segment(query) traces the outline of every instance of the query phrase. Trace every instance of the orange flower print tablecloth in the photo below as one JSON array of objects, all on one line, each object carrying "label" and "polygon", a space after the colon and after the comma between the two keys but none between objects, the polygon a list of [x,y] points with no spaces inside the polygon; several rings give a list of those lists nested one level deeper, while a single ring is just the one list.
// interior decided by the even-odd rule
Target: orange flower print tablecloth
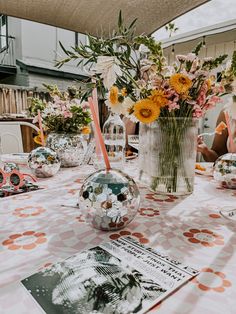
[{"label": "orange flower print tablecloth", "polygon": [[[86,221],[86,214],[76,207],[79,191],[84,178],[95,170],[91,166],[61,169],[53,178],[39,180],[39,184],[45,188],[41,190],[0,200],[0,314],[16,314],[35,313],[42,313],[33,300],[19,283],[21,279],[77,252],[97,245],[103,242],[126,236],[132,237],[143,244],[167,252],[167,254],[200,270],[200,274],[152,309],[149,313],[176,314],[202,314],[235,313],[236,277],[236,223],[221,216],[220,212],[225,206],[235,208],[235,194],[232,190],[218,189],[214,182],[201,176],[197,176],[195,182],[195,191],[191,196],[183,197],[168,195],[159,195],[151,192],[144,186],[140,186],[141,200],[141,206],[134,220],[123,229],[111,232],[104,232],[92,228]],[[133,163],[127,163],[127,170],[132,176],[137,166]]]}]

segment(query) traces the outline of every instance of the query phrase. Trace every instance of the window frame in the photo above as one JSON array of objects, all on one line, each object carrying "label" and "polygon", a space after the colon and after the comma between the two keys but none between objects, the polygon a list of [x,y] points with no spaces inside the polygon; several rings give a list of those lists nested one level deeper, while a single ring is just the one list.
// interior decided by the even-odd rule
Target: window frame
[{"label": "window frame", "polygon": [[[8,49],[8,44],[9,46],[8,40],[9,36],[8,35],[8,17],[6,15],[2,14],[0,14],[0,53]],[[3,17],[5,17],[6,33],[7,34],[2,35],[2,31],[1,31],[3,24],[2,26],[2,21]],[[2,39],[1,41],[2,36],[4,36],[6,40],[6,43],[3,47],[2,44]]]},{"label": "window frame", "polygon": [[75,32],[75,47],[78,47],[79,41],[79,36],[78,32]]}]

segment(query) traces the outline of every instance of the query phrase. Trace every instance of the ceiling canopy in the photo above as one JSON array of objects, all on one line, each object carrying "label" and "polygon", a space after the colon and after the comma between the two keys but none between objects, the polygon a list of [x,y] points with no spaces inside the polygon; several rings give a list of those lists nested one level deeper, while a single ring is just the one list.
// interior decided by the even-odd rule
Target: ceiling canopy
[{"label": "ceiling canopy", "polygon": [[145,33],[150,34],[175,18],[196,7],[208,1],[206,0],[117,0],[0,0],[0,13],[7,15],[30,20],[82,33],[89,33],[96,36],[102,32],[104,36],[108,35],[117,25],[118,16],[120,9],[127,25],[137,17],[137,34]]}]

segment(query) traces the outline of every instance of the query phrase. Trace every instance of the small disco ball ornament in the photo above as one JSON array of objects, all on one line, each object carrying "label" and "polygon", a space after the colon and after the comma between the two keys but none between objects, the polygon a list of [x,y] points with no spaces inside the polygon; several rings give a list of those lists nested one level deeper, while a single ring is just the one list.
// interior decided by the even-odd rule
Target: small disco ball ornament
[{"label": "small disco ball ornament", "polygon": [[105,169],[100,169],[85,179],[80,191],[79,200],[79,206],[85,215],[87,221],[92,224],[95,228],[106,231],[118,230],[124,227],[133,220],[140,206],[140,194],[137,186],[133,179],[119,170],[112,169],[108,171]]},{"label": "small disco ball ornament", "polygon": [[60,168],[61,163],[59,158],[56,152],[55,152],[51,149],[47,147],[39,147],[31,151],[31,152],[28,157],[28,165],[31,170],[32,170],[33,174],[37,177],[43,178],[50,177],[56,174]]},{"label": "small disco ball ornament", "polygon": [[213,168],[213,174],[214,178],[222,187],[232,189],[236,189],[236,153],[227,153],[227,154],[220,156],[216,161]]},{"label": "small disco ball ornament", "polygon": [[4,164],[4,171],[8,173],[9,173],[13,170],[18,170],[19,172],[19,166],[15,163],[11,162],[7,162],[5,163]]}]

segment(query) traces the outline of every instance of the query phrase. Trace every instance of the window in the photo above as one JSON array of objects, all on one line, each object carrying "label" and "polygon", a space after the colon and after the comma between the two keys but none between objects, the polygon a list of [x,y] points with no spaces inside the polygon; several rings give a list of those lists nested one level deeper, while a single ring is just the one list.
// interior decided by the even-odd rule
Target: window
[{"label": "window", "polygon": [[8,40],[7,39],[8,35],[7,24],[7,16],[3,15],[0,14],[0,51],[7,49]]}]

